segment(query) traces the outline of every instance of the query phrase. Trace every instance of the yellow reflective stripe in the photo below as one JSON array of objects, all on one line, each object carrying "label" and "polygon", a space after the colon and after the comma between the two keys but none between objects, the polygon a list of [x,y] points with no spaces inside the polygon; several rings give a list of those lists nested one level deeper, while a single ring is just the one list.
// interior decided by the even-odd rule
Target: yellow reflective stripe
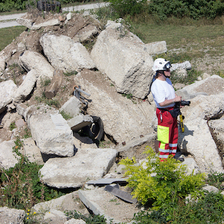
[{"label": "yellow reflective stripe", "polygon": [[165,127],[165,126],[158,125],[157,128],[157,140],[164,143],[169,143],[169,127]]}]

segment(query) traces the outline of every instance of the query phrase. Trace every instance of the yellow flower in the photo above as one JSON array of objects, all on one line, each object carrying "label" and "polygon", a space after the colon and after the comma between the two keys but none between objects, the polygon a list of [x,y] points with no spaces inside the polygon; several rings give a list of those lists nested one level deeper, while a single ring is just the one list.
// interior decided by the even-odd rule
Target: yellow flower
[{"label": "yellow flower", "polygon": [[36,214],[36,212],[32,213],[35,214]]},{"label": "yellow flower", "polygon": [[29,215],[29,213],[26,214]]},{"label": "yellow flower", "polygon": [[28,208],[28,213],[30,211]]},{"label": "yellow flower", "polygon": [[26,218],[29,219],[29,217]]}]

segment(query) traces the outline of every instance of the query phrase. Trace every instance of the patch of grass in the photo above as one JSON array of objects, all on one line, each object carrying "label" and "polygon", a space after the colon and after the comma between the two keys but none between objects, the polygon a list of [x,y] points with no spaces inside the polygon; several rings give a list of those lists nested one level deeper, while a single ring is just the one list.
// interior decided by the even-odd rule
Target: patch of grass
[{"label": "patch of grass", "polygon": [[44,103],[50,106],[55,106],[57,108],[61,107],[60,106],[60,104],[58,100],[56,99],[48,99],[46,98],[44,92],[41,97],[37,96],[36,95],[35,100],[39,103]]},{"label": "patch of grass", "polygon": [[18,36],[24,31],[26,30],[26,27],[22,26],[15,26],[17,27],[4,28],[0,29],[0,51],[1,51],[9,44]]},{"label": "patch of grass", "polygon": [[123,93],[122,96],[127,98],[128,99],[132,99],[133,95],[131,94],[129,94]]},{"label": "patch of grass", "polygon": [[72,71],[70,72],[65,72],[64,75],[67,76],[77,75],[79,73],[76,71]]},{"label": "patch of grass", "polygon": [[[106,218],[104,216],[98,215],[90,215],[87,217],[83,215],[75,210],[73,211],[66,211],[65,214],[70,220],[72,218],[77,219],[81,219],[85,221],[86,223],[87,224],[97,223],[102,224],[106,224],[107,222]],[[109,223],[112,223],[112,219],[111,222]]]},{"label": "patch of grass", "polygon": [[30,129],[26,128],[23,130],[25,131],[24,138],[26,139],[32,137]]},{"label": "patch of grass", "polygon": [[194,70],[196,69],[190,69],[192,70],[187,70],[187,75],[186,77],[182,77],[178,76],[175,72],[172,72],[171,79],[173,84],[178,83],[182,83],[186,85],[189,85],[195,82],[200,75],[201,77],[202,72],[200,71]]},{"label": "patch of grass", "polygon": [[10,131],[11,131],[16,128],[16,126],[15,122],[12,122],[9,127]]},{"label": "patch of grass", "polygon": [[65,192],[45,186],[39,179],[39,171],[42,166],[35,163],[29,162],[27,158],[23,156],[20,152],[23,146],[23,142],[17,137],[13,150],[20,158],[17,164],[13,167],[6,170],[2,168],[0,170],[1,179],[0,184],[0,206],[6,206],[10,208],[23,209],[27,210],[33,206],[33,205],[43,201],[52,200],[50,199],[56,198],[65,194]]},{"label": "patch of grass", "polygon": [[67,114],[63,109],[60,113],[65,120],[68,120],[72,118],[73,117],[68,114]]}]

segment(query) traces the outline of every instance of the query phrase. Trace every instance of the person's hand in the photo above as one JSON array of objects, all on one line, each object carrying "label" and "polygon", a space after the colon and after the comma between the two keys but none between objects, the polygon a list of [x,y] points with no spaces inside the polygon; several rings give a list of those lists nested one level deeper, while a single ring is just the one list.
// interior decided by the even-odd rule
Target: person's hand
[{"label": "person's hand", "polygon": [[182,99],[182,97],[180,96],[175,95],[177,96],[174,98],[174,102],[180,102]]}]

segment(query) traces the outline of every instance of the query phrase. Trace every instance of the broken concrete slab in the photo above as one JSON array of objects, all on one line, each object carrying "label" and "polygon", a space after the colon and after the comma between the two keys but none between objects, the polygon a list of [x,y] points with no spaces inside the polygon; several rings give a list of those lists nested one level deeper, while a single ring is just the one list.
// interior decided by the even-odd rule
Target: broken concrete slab
[{"label": "broken concrete slab", "polygon": [[132,203],[137,203],[137,199],[133,198],[130,193],[123,191],[119,189],[119,185],[117,184],[114,186],[109,185],[104,188],[105,191],[109,192],[119,198],[127,202]]},{"label": "broken concrete slab", "polygon": [[127,143],[125,141],[124,146],[118,148],[117,151],[120,153],[118,154],[124,158],[128,157],[131,158],[134,156],[138,155],[138,158],[136,159],[142,159],[147,156],[143,154],[142,154],[145,150],[146,146],[148,146],[154,148],[154,144],[156,139],[156,133],[152,133],[144,136],[139,136],[141,137],[132,140]]},{"label": "broken concrete slab", "polygon": [[71,130],[66,121],[62,116],[52,109],[47,110],[47,109],[44,110],[40,109],[38,110],[34,108],[29,112],[33,116],[28,116],[28,125],[31,131],[32,136],[41,151],[41,153],[60,156],[73,156],[74,154],[73,135]]},{"label": "broken concrete slab", "polygon": [[11,141],[4,141],[1,143],[0,144],[0,167],[3,167],[4,169],[8,169],[15,166],[18,162],[19,158],[13,151],[13,146],[14,148],[15,144],[14,140],[9,140]]},{"label": "broken concrete slab", "polygon": [[33,139],[31,138],[26,138],[28,139],[23,139],[23,151],[22,153],[27,157],[30,162],[35,162],[40,165],[43,165],[44,163],[40,150],[36,145]]},{"label": "broken concrete slab", "polygon": [[93,119],[90,115],[86,115],[80,114],[79,115],[67,121],[68,124],[71,129],[71,130],[76,132],[80,130],[82,128],[86,126],[88,126],[92,124],[93,123]]},{"label": "broken concrete slab", "polygon": [[[139,212],[140,210],[141,209],[137,208],[135,204],[127,203],[108,192],[103,189],[105,188],[95,188],[97,189],[89,190],[80,190],[78,191],[79,195],[79,197],[84,204],[89,209],[96,215],[104,215],[104,216],[108,221],[108,222],[112,219],[114,224],[115,223],[123,223],[130,222],[132,219],[135,213]],[[113,207],[113,209],[110,208]]]},{"label": "broken concrete slab", "polygon": [[75,156],[68,158],[53,158],[48,160],[41,169],[40,172],[41,180],[47,185],[52,187],[61,188],[74,188],[81,187],[89,179],[98,179],[103,177],[109,170],[112,166],[115,160],[117,153],[116,149],[106,148],[90,148],[86,149],[83,149],[76,152]]},{"label": "broken concrete slab", "polygon": [[7,105],[11,103],[13,98],[14,93],[17,89],[17,87],[15,83],[14,84],[13,80],[7,80],[9,81],[0,82],[0,97],[1,95],[0,104],[0,113],[1,113],[5,110]]},{"label": "broken concrete slab", "polygon": [[5,207],[0,207],[0,219],[2,224],[7,224],[5,223],[10,224],[8,223],[13,224],[23,224],[24,222],[25,215],[25,211],[21,209],[22,210],[16,209]]},{"label": "broken concrete slab", "polygon": [[148,53],[150,54],[148,55],[154,55],[161,54],[167,52],[167,50],[166,41],[156,41],[158,42],[154,42],[146,44],[145,45],[146,48]]},{"label": "broken concrete slab", "polygon": [[127,182],[127,178],[103,178],[101,179],[88,181],[86,184],[93,185],[105,185],[115,183],[119,183],[126,184]]},{"label": "broken concrete slab", "polygon": [[73,96],[65,103],[64,104],[59,110],[60,112],[64,111],[64,112],[72,117],[79,115],[81,108],[80,110],[81,104],[81,103],[79,99],[78,99],[74,96]]}]

